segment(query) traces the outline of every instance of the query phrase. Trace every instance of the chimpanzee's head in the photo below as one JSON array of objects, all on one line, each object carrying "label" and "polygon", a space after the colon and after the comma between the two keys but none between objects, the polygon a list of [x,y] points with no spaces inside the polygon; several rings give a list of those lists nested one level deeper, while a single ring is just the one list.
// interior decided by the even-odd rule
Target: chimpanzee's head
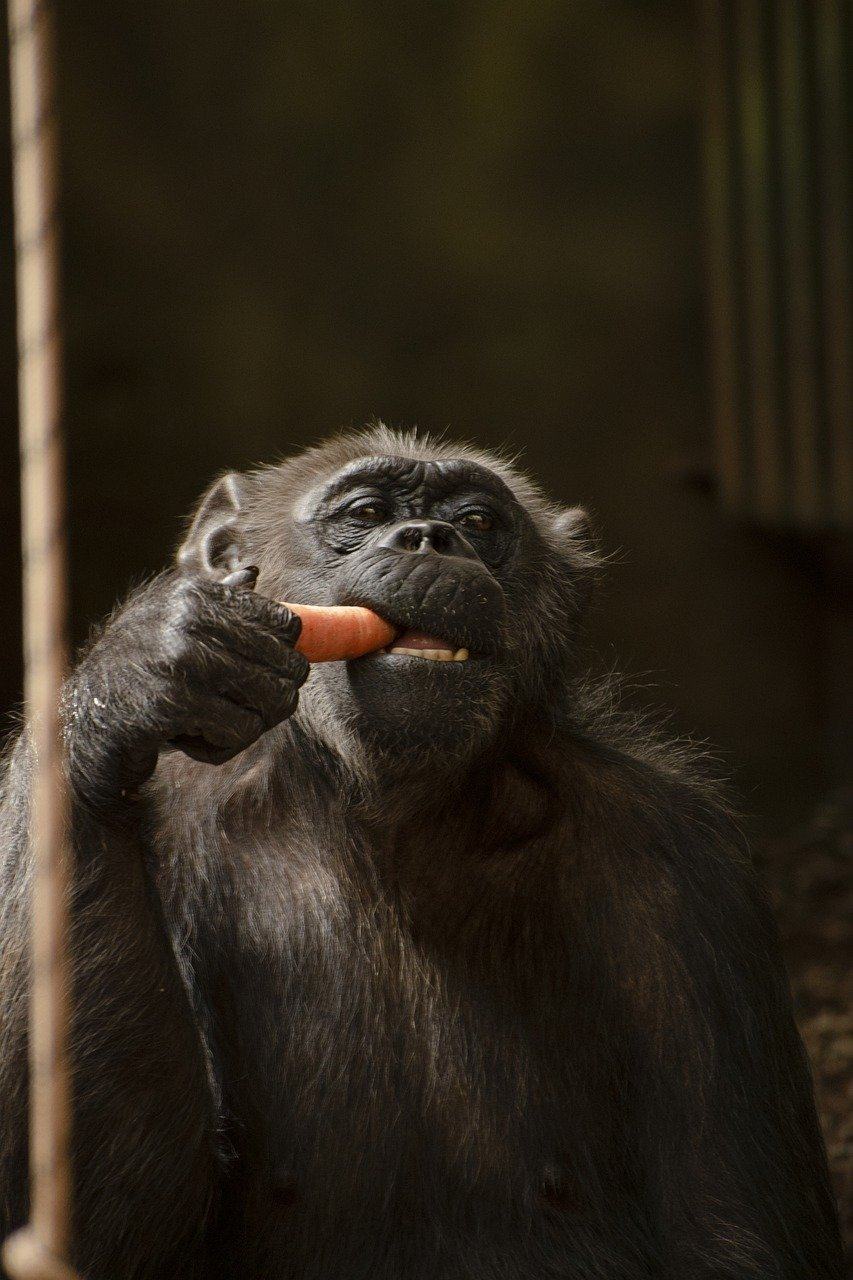
[{"label": "chimpanzee's head", "polygon": [[446,762],[454,766],[525,717],[547,714],[557,688],[564,687],[594,559],[585,514],[548,503],[531,483],[504,462],[468,448],[392,431],[380,424],[360,433],[339,437],[276,466],[246,474],[222,476],[202,500],[178,559],[185,567],[217,579],[248,563],[261,568],[256,591],[279,600],[309,604],[361,604],[371,608],[399,629],[393,645],[354,661],[316,664],[302,693],[299,715],[333,745],[356,741],[390,757],[403,754],[408,764]]}]

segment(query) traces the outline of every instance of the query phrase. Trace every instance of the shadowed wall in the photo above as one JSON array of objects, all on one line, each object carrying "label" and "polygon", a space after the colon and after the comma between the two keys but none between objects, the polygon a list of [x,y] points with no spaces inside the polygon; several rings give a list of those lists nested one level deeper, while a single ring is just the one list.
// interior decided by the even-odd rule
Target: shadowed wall
[{"label": "shadowed wall", "polygon": [[[74,616],[78,639],[132,579],[160,565],[178,534],[178,519],[214,471],[266,459],[373,415],[511,449],[561,499],[591,506],[606,550],[616,553],[592,626],[593,659],[638,673],[640,700],[675,708],[674,727],[711,739],[735,772],[744,806],[774,827],[805,813],[839,773],[837,608],[824,544],[751,531],[725,521],[709,483],[711,451],[704,346],[700,155],[700,50],[692,6],[672,2],[391,5],[372,0],[318,4],[151,3],[142,9],[65,0],[62,21],[67,330]],[[4,310],[0,367],[4,633],[0,707],[10,708],[20,694],[9,235],[4,235],[0,282]],[[3,165],[4,228],[8,228],[8,170]]]}]

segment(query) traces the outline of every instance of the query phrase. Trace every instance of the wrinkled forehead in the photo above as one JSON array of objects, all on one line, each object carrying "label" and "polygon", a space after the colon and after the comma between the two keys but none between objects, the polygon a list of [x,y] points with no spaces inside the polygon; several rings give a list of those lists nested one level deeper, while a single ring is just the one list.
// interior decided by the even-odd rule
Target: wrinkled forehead
[{"label": "wrinkled forehead", "polygon": [[435,500],[461,490],[486,493],[506,503],[515,505],[516,499],[504,480],[486,467],[472,460],[462,458],[422,459],[389,455],[369,455],[350,461],[319,482],[297,503],[296,516],[306,515],[339,495],[362,486],[391,491],[402,497],[417,496]]}]

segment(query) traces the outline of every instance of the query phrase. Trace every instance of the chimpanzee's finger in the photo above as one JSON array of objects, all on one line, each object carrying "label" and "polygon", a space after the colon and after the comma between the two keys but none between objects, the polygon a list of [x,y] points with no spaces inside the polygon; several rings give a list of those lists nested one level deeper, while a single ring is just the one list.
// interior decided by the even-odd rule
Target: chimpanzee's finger
[{"label": "chimpanzee's finger", "polygon": [[[247,662],[236,663],[229,657],[214,676],[216,692],[242,707],[260,716],[266,729],[270,729],[293,713],[297,705],[299,689],[305,678],[301,670],[294,675],[278,675],[267,667]],[[305,662],[305,674],[309,667]]]},{"label": "chimpanzee's finger", "polygon": [[247,591],[228,589],[227,593],[219,597],[200,597],[186,626],[187,632],[205,648],[216,645],[227,651],[267,666],[273,671],[304,680],[307,668],[293,649],[301,630],[301,620],[282,605]]},{"label": "chimpanzee's finger", "polygon": [[193,638],[192,661],[188,671],[202,676],[206,685],[217,687],[215,682],[232,675],[239,681],[250,680],[255,669],[264,669],[272,679],[290,681],[297,687],[301,686],[307,677],[310,669],[307,659],[295,650],[290,642],[279,636],[270,634],[262,624],[250,624],[237,619],[236,623],[217,621],[197,630],[193,628],[190,633]]},{"label": "chimpanzee's finger", "polygon": [[170,739],[170,743],[195,759],[216,764],[232,758],[258,739],[267,728],[259,714],[235,703],[230,698],[212,694],[196,688],[185,713],[181,717],[181,731]]},{"label": "chimpanzee's finger", "polygon": [[226,588],[224,592],[224,603],[229,612],[253,623],[265,626],[272,635],[285,638],[290,644],[296,644],[302,629],[302,620],[282,602],[252,592],[236,591]]},{"label": "chimpanzee's finger", "polygon": [[190,594],[191,607],[188,611],[189,620],[203,624],[208,621],[238,619],[265,626],[270,633],[293,644],[298,640],[302,626],[301,619],[284,604],[276,600],[257,594],[253,591],[218,583],[197,580],[184,589]]}]

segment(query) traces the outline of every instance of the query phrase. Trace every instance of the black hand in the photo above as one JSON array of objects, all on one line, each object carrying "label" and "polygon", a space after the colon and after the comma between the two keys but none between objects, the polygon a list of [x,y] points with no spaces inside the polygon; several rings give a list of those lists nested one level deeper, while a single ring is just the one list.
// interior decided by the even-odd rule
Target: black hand
[{"label": "black hand", "polygon": [[94,804],[110,803],[136,788],[153,773],[159,751],[170,744],[205,762],[219,764],[233,757],[296,709],[299,688],[308,674],[308,662],[293,649],[301,628],[300,620],[283,605],[252,593],[258,570],[249,566],[231,573],[223,584],[179,573],[167,574],[131,599],[105,631],[70,680],[66,700],[69,761],[73,785]]}]

